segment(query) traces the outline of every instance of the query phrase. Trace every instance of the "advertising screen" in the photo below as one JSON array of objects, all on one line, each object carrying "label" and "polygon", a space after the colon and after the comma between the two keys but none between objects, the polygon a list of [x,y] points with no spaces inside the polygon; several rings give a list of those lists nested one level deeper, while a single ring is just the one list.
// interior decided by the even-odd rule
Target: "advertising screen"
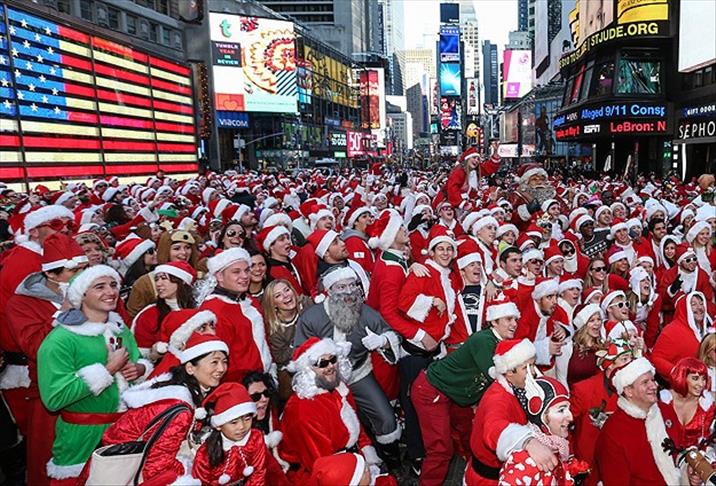
[{"label": "advertising screen", "polygon": [[365,129],[371,129],[378,138],[380,144],[385,135],[380,132],[386,127],[385,87],[384,72],[383,68],[372,68],[359,71],[359,89],[361,101],[360,105],[361,113],[361,127]]},{"label": "advertising screen", "polygon": [[[197,164],[192,73],[187,66],[152,56],[148,53],[28,12],[0,4],[0,162],[0,180],[7,181],[25,178],[49,179],[154,173],[160,168],[170,172],[196,172]],[[15,69],[7,63],[11,58]]]},{"label": "advertising screen", "polygon": [[210,13],[210,29],[213,58],[213,77],[215,101],[217,109],[228,111],[296,113],[298,94],[294,23],[271,19],[214,13]]},{"label": "advertising screen", "polygon": [[440,96],[461,96],[461,84],[460,63],[441,63],[440,68]]},{"label": "advertising screen", "polygon": [[436,78],[430,78],[429,102],[430,108],[430,115],[438,115],[438,103],[439,97],[438,82]]},{"label": "advertising screen", "polygon": [[466,80],[467,90],[467,94],[466,107],[468,115],[476,115],[480,113],[479,108],[479,81],[474,78],[470,78]]},{"label": "advertising screen", "polygon": [[442,26],[440,32],[440,40],[439,44],[440,52],[440,62],[459,62],[460,58],[460,32],[458,27],[450,27]]},{"label": "advertising screen", "polygon": [[461,106],[459,98],[451,97],[452,98],[443,97],[440,101],[440,122],[442,130],[461,130],[462,126],[461,121]]},{"label": "advertising screen", "polygon": [[505,50],[503,54],[504,75],[503,94],[503,99],[517,99],[522,97],[528,93],[532,87],[531,55],[531,51],[525,50]]},{"label": "advertising screen", "polygon": [[459,13],[460,9],[458,3],[440,3],[440,23],[459,23]]}]

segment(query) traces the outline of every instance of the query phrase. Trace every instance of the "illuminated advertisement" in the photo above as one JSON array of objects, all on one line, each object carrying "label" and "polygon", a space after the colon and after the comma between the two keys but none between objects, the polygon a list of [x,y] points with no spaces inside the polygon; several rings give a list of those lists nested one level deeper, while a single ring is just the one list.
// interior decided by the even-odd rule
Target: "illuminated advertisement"
[{"label": "illuminated advertisement", "polygon": [[296,113],[298,96],[294,25],[290,22],[271,19],[214,13],[210,13],[210,29],[213,58],[213,79],[216,109],[226,111],[292,113]]},{"label": "illuminated advertisement", "polygon": [[716,135],[716,102],[703,105],[684,107],[681,111],[681,117],[678,123],[678,139],[683,140],[703,139],[706,138],[713,139]]},{"label": "illuminated advertisement", "polygon": [[319,97],[345,106],[355,106],[356,100],[352,99],[351,92],[349,87],[352,83],[351,69],[345,64],[319,51],[308,46],[303,46],[303,62],[307,70],[311,73],[313,89],[313,96]]},{"label": "illuminated advertisement", "polygon": [[461,106],[459,98],[452,98],[442,97],[440,100],[440,123],[442,130],[461,130]]},{"label": "illuminated advertisement", "polygon": [[503,93],[503,99],[518,99],[524,96],[531,90],[532,86],[531,51],[527,50],[504,50],[503,55],[504,74]]},{"label": "illuminated advertisement", "polygon": [[356,157],[368,155],[372,156],[377,154],[372,147],[375,140],[372,134],[371,134],[349,130],[346,131],[347,153],[348,157]]},{"label": "illuminated advertisement", "polygon": [[665,21],[669,19],[669,0],[617,0],[617,23],[620,24],[643,21],[656,21],[663,20]]},{"label": "illuminated advertisement", "polygon": [[462,80],[460,70],[460,63],[441,63],[440,68],[440,96],[461,96],[461,82]]},{"label": "illuminated advertisement", "polygon": [[440,62],[460,62],[460,32],[458,26],[442,26],[440,29],[440,38],[439,42],[440,56]]},{"label": "illuminated advertisement", "polygon": [[477,115],[480,113],[479,106],[479,81],[474,78],[470,78],[466,80],[467,90],[466,109],[468,115]]},{"label": "illuminated advertisement", "polygon": [[113,175],[127,176],[154,173],[160,169],[170,172],[197,172],[197,149],[195,133],[194,100],[191,69],[185,65],[154,56],[149,53],[35,14],[0,4],[0,180],[83,178]]},{"label": "illuminated advertisement", "polygon": [[430,78],[429,100],[430,112],[431,115],[438,115],[438,110],[439,90],[438,82],[436,78]]},{"label": "illuminated advertisement", "polygon": [[386,109],[384,71],[382,68],[372,68],[359,71],[359,82],[361,121],[361,128],[366,129],[370,129],[376,137],[379,144],[382,144],[385,135],[383,130],[386,126]]},{"label": "illuminated advertisement", "polygon": [[553,130],[556,140],[563,140],[600,135],[657,135],[666,133],[668,129],[668,111],[666,105],[657,103],[612,103],[604,105],[593,105],[555,117],[553,124]]}]

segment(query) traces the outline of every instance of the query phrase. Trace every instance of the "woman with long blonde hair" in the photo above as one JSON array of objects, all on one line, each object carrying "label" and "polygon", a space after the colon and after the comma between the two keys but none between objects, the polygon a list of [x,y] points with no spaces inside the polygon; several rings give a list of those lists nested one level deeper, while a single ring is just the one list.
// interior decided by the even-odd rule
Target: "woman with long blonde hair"
[{"label": "woman with long blonde hair", "polygon": [[710,391],[716,400],[716,334],[712,333],[708,333],[703,339],[700,345],[698,357],[707,367],[711,386]]}]

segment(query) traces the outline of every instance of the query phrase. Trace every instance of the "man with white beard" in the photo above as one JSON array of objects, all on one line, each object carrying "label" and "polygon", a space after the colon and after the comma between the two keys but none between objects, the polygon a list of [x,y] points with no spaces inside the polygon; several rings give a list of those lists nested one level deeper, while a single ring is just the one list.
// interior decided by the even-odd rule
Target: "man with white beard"
[{"label": "man with white beard", "polygon": [[391,471],[396,471],[400,466],[398,443],[401,433],[392,408],[382,389],[373,375],[370,353],[376,351],[391,364],[395,364],[399,355],[399,337],[387,324],[379,313],[364,303],[364,298],[357,274],[349,267],[333,267],[321,276],[321,283],[328,296],[322,303],[308,308],[298,319],[294,341],[294,349],[299,348],[303,342],[312,337],[333,339],[337,343],[346,342],[352,344],[348,357],[354,369],[348,384],[361,417],[374,434],[378,447]]}]

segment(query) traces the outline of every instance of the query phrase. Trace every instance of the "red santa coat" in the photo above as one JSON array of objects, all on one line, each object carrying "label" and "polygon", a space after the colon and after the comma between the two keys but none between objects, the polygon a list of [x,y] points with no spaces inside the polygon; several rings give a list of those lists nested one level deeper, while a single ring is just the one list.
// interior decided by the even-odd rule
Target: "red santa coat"
[{"label": "red santa coat", "polygon": [[528,484],[549,485],[556,484],[560,486],[570,486],[574,485],[574,481],[568,472],[566,471],[564,463],[560,462],[552,471],[541,472],[535,462],[530,457],[528,452],[524,450],[520,450],[510,455],[508,459],[505,463],[500,473],[499,486],[512,486],[520,484]]},{"label": "red santa coat", "polygon": [[417,228],[409,234],[409,237],[411,245],[411,259],[415,262],[423,263],[427,257],[421,252],[427,248],[428,239],[428,233],[421,228]]},{"label": "red santa coat", "polygon": [[661,390],[658,404],[663,417],[668,435],[674,442],[677,448],[682,449],[697,445],[701,439],[708,437],[710,432],[710,427],[713,421],[715,410],[713,396],[709,390],[705,391],[699,400],[699,403],[693,416],[687,424],[682,424],[674,407],[672,392],[669,390]]},{"label": "red santa coat", "polygon": [[[268,453],[263,437],[260,431],[252,429],[243,440],[232,442],[224,439],[224,462],[216,467],[212,467],[209,461],[208,447],[206,443],[202,444],[198,450],[193,465],[193,476],[201,481],[202,485],[208,485],[215,486],[227,484],[238,484],[239,480],[243,486],[266,486],[266,461]],[[244,476],[244,470],[250,465],[253,469],[250,475]]]},{"label": "red santa coat", "polygon": [[557,306],[551,316],[544,316],[539,309],[537,302],[530,297],[529,300],[523,301],[518,305],[521,314],[515,334],[515,339],[520,339],[527,338],[535,344],[536,352],[536,364],[543,366],[551,366],[553,363],[553,357],[549,351],[549,345],[550,337],[554,331],[556,323],[568,324],[569,320],[564,310]]},{"label": "red santa coat", "polygon": [[[698,265],[695,270],[696,276],[692,277],[693,281],[692,288],[685,288],[684,275],[681,275],[679,266],[675,266],[665,271],[658,284],[657,293],[663,298],[663,305],[666,310],[672,309],[675,303],[685,292],[696,291],[703,293],[706,298],[707,305],[709,312],[714,313],[714,292],[713,288],[709,282],[709,277]],[[682,280],[682,284],[679,290],[675,293],[671,292],[670,287],[680,276]]]},{"label": "red santa coat", "polygon": [[644,325],[644,337],[645,343],[648,349],[652,349],[661,330],[663,314],[662,313],[662,297],[656,294],[656,297],[647,311],[645,320],[636,320],[639,316],[635,313],[630,312],[629,318],[632,322]]},{"label": "red santa coat", "polygon": [[358,419],[350,392],[343,382],[334,390],[330,392],[324,391],[309,397],[299,397],[296,393],[290,397],[283,412],[282,421],[284,436],[279,446],[279,452],[282,459],[298,468],[293,467],[286,476],[294,484],[306,484],[315,462],[318,458],[356,447],[360,449],[370,444],[370,440],[363,430]]},{"label": "red santa coat", "polygon": [[657,405],[653,405],[648,415],[621,397],[618,402],[618,409],[607,420],[598,438],[595,449],[595,458],[600,477],[604,486],[651,486],[667,484],[680,484],[679,475],[669,454],[663,451],[661,443],[667,436],[661,414]]},{"label": "red santa coat", "polygon": [[140,350],[149,350],[159,340],[160,326],[158,322],[159,312],[156,302],[145,307],[137,314],[132,322],[131,329],[137,342],[137,345]]},{"label": "red santa coat", "polygon": [[357,235],[352,235],[344,240],[349,257],[348,258],[358,263],[365,271],[368,274],[372,273],[375,263],[375,259],[372,251],[364,239]]},{"label": "red santa coat", "polygon": [[212,294],[202,304],[201,309],[211,311],[217,316],[216,333],[219,338],[226,343],[229,349],[229,364],[224,380],[231,382],[240,382],[246,374],[251,371],[261,370],[268,372],[272,364],[272,359],[265,335],[264,320],[248,298],[238,302],[222,295]]},{"label": "red santa coat", "polygon": [[272,280],[282,279],[288,281],[294,289],[298,295],[306,295],[302,282],[297,269],[291,262],[280,262],[272,261],[269,267],[269,274]]},{"label": "red santa coat", "polygon": [[526,231],[532,219],[532,216],[527,208],[528,202],[526,198],[519,191],[513,191],[508,199],[513,208],[512,216],[510,222],[516,226],[520,232]]},{"label": "red santa coat", "polygon": [[[479,402],[473,424],[470,440],[471,454],[484,465],[499,470],[503,463],[513,451],[519,448],[533,434],[527,424],[527,419],[523,409],[514,395],[510,386],[503,377],[499,377],[488,388]],[[479,475],[468,461],[465,477],[465,482],[468,486],[487,485],[497,485],[498,481],[485,478]]]},{"label": "red santa coat", "polygon": [[[464,200],[475,200],[478,196],[478,183],[477,171],[471,171],[469,178],[463,165],[453,168],[447,179],[444,190],[447,195],[448,202],[456,209]],[[440,195],[440,202],[445,199],[444,195]]]},{"label": "red santa coat", "polygon": [[[180,412],[174,417],[152,448],[148,456],[142,473],[143,485],[166,485],[177,481],[182,484],[182,479],[186,482],[191,474],[190,467],[191,458],[185,458],[179,455],[182,442],[186,439],[193,422],[193,400],[188,388],[178,385],[170,385],[157,388],[150,387],[157,382],[164,381],[170,377],[166,374],[131,388],[121,395],[128,408],[121,418],[106,430],[102,439],[102,445],[110,445],[136,440],[144,431],[152,419],[169,408],[178,405],[186,405],[188,409]],[[150,435],[158,424],[148,431]]]},{"label": "red santa coat", "polygon": [[315,252],[315,248],[308,241],[304,246],[300,248],[297,254],[292,260],[298,273],[304,291],[306,295],[315,296],[317,292],[318,278],[317,271],[318,261],[318,257]]}]

